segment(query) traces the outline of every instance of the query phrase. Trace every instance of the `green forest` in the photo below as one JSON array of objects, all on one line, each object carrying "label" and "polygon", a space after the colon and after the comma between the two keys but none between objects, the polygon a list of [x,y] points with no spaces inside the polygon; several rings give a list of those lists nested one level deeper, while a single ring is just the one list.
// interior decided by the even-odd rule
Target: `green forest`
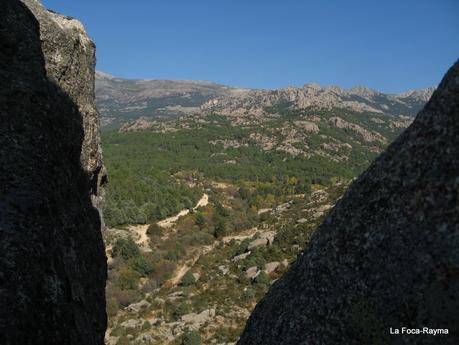
[{"label": "green forest", "polygon": [[[105,219],[108,226],[113,226],[131,223],[145,223],[164,218],[186,208],[191,208],[202,194],[202,186],[198,183],[204,179],[215,181],[230,181],[242,187],[247,183],[258,183],[257,188],[261,188],[260,193],[281,194],[283,188],[295,179],[294,187],[298,193],[307,190],[313,184],[326,184],[333,177],[352,178],[362,171],[376,155],[356,139],[352,132],[320,124],[320,134],[310,134],[306,143],[297,143],[296,146],[307,145],[310,150],[318,150],[328,138],[352,143],[353,148],[348,160],[344,162],[335,161],[319,155],[307,157],[300,155],[294,156],[282,151],[260,149],[248,136],[255,131],[268,133],[271,129],[286,125],[303,116],[304,112],[283,112],[281,118],[260,128],[253,126],[236,126],[227,118],[215,115],[207,116],[204,121],[187,121],[187,128],[166,132],[147,130],[135,132],[123,132],[113,129],[104,132],[102,136],[105,161],[109,172],[110,180],[105,211]],[[359,123],[363,126],[373,125],[366,116],[339,112],[340,117]],[[247,142],[247,145],[238,147],[224,147],[219,141],[228,140]],[[337,114],[333,112],[318,113],[324,118]],[[382,127],[381,133],[395,135]],[[180,128],[178,120],[171,125]]]}]

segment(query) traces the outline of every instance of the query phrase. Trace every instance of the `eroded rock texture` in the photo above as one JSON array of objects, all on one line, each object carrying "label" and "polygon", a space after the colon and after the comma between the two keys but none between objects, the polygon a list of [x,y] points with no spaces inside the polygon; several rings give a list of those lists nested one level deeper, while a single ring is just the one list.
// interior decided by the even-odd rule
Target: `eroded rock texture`
[{"label": "eroded rock texture", "polygon": [[[266,297],[257,305],[238,344],[243,345],[298,344],[459,344],[459,61],[445,76],[438,89],[410,127],[371,166],[352,186],[331,212],[315,234],[308,247],[289,271],[273,285]],[[449,328],[449,336],[398,336],[389,334],[389,327],[400,328],[404,326],[411,328]]]},{"label": "eroded rock texture", "polygon": [[[0,12],[0,279],[0,344],[102,344],[106,325],[104,289],[106,276],[106,261],[100,228],[101,224],[97,209],[92,205],[91,196],[94,192],[94,167],[101,165],[96,132],[97,120],[91,118],[93,100],[85,88],[85,82],[79,79],[80,73],[85,79],[93,66],[88,66],[84,60],[73,61],[66,70],[67,54],[61,54],[62,77],[57,84],[47,66],[46,38],[42,47],[40,40],[39,24],[29,9],[20,0],[3,0]],[[64,45],[70,34],[62,36],[63,28],[56,28],[48,33],[49,47]],[[67,52],[78,56],[79,46]],[[74,68],[80,71],[71,77],[67,74]],[[94,131],[84,132],[89,127],[94,126]]]},{"label": "eroded rock texture", "polygon": [[106,170],[103,164],[99,133],[100,129],[100,117],[95,105],[95,46],[86,33],[82,24],[76,19],[46,10],[38,0],[22,0],[36,17],[40,25],[40,36],[42,43],[42,50],[45,60],[46,71],[48,78],[60,86],[71,98],[78,107],[82,116],[84,133],[84,140],[81,153],[81,163],[90,176],[91,182],[91,193],[94,205],[100,210],[104,197],[104,186],[107,180]]}]

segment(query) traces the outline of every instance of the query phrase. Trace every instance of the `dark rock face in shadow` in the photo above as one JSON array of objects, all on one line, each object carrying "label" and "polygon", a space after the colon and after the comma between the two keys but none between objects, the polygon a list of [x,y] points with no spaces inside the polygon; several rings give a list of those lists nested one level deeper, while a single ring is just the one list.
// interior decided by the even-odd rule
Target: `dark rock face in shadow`
[{"label": "dark rock face in shadow", "polygon": [[0,344],[103,344],[106,321],[104,288],[106,277],[106,262],[98,212],[91,203],[91,176],[80,161],[85,138],[82,114],[73,97],[48,78],[40,38],[38,22],[28,8],[18,0],[3,0],[0,12],[0,257]]},{"label": "dark rock face in shadow", "polygon": [[84,136],[80,159],[83,168],[91,178],[91,196],[94,206],[100,210],[103,203],[105,191],[104,186],[107,181],[106,169],[103,163],[100,139],[100,117],[95,104],[95,45],[88,36],[82,24],[76,19],[47,10],[38,0],[21,0],[32,12],[39,23],[41,45],[45,63],[45,67],[48,79],[59,85],[62,90],[66,92],[77,106],[81,115],[84,132]]},{"label": "dark rock face in shadow", "polygon": [[[238,344],[242,345],[299,344],[459,344],[459,62],[455,63],[443,79],[438,89],[410,127],[353,184],[316,232],[309,245],[290,270],[272,286],[265,298],[257,305]],[[450,335],[390,335],[390,327],[448,329]]]}]

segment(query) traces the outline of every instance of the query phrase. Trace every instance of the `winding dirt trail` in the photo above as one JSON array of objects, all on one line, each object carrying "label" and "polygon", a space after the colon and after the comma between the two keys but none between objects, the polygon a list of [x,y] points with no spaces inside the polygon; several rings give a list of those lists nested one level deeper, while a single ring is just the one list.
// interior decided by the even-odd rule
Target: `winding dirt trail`
[{"label": "winding dirt trail", "polygon": [[180,282],[183,277],[194,265],[199,259],[202,256],[206,254],[212,250],[218,245],[219,241],[217,241],[210,245],[201,247],[198,251],[198,253],[188,260],[174,272],[173,276],[168,280],[168,285],[173,286],[175,286],[180,283]]},{"label": "winding dirt trail", "polygon": [[[147,234],[147,230],[150,224],[145,224],[143,225],[132,225],[128,227],[129,232],[135,235],[135,242],[140,246],[143,251],[151,251],[148,244],[149,238]],[[187,214],[191,211],[188,209],[183,209],[175,215],[167,218],[157,223],[160,227],[168,228],[172,227],[179,218]],[[198,209],[199,207],[203,207],[207,206],[209,202],[209,198],[208,194],[204,193],[200,199],[196,204],[193,209],[194,210]],[[165,238],[169,237],[167,234]]]},{"label": "winding dirt trail", "polygon": [[[168,228],[172,227],[179,218],[188,214],[191,211],[188,209],[184,209],[180,211],[180,212],[173,216],[166,218],[162,220],[157,223],[158,225],[164,228]],[[204,193],[201,198],[194,207],[193,210],[195,210],[199,208],[199,207],[203,207],[207,206],[209,202],[209,198],[208,194]]]},{"label": "winding dirt trail", "polygon": [[168,281],[168,286],[175,286],[180,283],[183,277],[194,265],[198,261],[200,257],[208,253],[222,243],[228,243],[232,240],[237,240],[241,241],[254,235],[258,232],[258,228],[254,227],[236,235],[225,236],[220,240],[216,241],[210,245],[204,246],[199,248],[197,253],[192,258],[188,260],[182,265],[177,268],[173,275]]}]

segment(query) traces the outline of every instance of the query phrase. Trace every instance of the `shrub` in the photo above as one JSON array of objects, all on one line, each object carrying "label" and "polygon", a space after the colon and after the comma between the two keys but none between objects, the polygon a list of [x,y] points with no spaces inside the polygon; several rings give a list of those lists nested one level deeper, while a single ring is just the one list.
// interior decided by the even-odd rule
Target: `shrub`
[{"label": "shrub", "polygon": [[126,335],[122,335],[118,340],[116,344],[117,345],[130,345],[131,343],[127,337]]},{"label": "shrub", "polygon": [[143,323],[142,328],[142,330],[148,330],[152,328],[150,327],[152,327],[150,322],[147,320]]},{"label": "shrub", "polygon": [[137,245],[130,236],[126,239],[122,238],[123,239],[118,239],[115,243],[113,247],[113,256],[116,257],[121,256],[123,259],[128,260],[128,259],[140,256],[140,251]]},{"label": "shrub", "polygon": [[206,219],[202,213],[200,212],[196,214],[195,224],[199,226],[200,227],[201,227],[206,224]]},{"label": "shrub", "polygon": [[138,256],[130,260],[130,266],[136,271],[143,276],[149,275],[149,274],[153,272],[153,265],[146,258],[142,256]]},{"label": "shrub", "polygon": [[195,284],[196,280],[192,273],[189,271],[187,272],[186,272],[184,276],[183,276],[181,281],[181,285],[185,286],[189,286]]},{"label": "shrub", "polygon": [[122,290],[134,290],[138,288],[138,284],[140,276],[137,272],[127,267],[124,267],[119,271],[118,284]]},{"label": "shrub", "polygon": [[154,291],[160,287],[160,285],[158,281],[155,279],[151,278],[149,279],[148,279],[142,287],[142,291],[145,293],[150,293]]},{"label": "shrub", "polygon": [[173,250],[169,250],[171,251],[168,251],[165,257],[168,261],[169,260],[173,262],[176,262],[178,259],[178,255],[177,251]]},{"label": "shrub", "polygon": [[181,303],[175,310],[173,313],[173,316],[175,320],[179,320],[182,316],[190,313],[191,311],[189,304],[185,303]]},{"label": "shrub", "polygon": [[113,297],[107,299],[106,307],[107,315],[110,317],[112,317],[116,315],[119,309],[119,305],[117,299]]},{"label": "shrub", "polygon": [[265,285],[269,284],[269,278],[265,271],[261,271],[258,275],[254,280],[254,283],[260,285]]},{"label": "shrub", "polygon": [[150,279],[154,279],[161,285],[165,281],[170,278],[176,267],[176,266],[173,262],[167,261],[162,261],[160,262],[154,266],[154,270],[152,274],[149,275]]},{"label": "shrub", "polygon": [[182,339],[182,345],[200,345],[201,343],[201,338],[200,334],[196,331],[189,331],[185,333]]},{"label": "shrub", "polygon": [[155,236],[159,237],[163,236],[164,230],[163,228],[156,223],[151,223],[153,224],[150,224],[147,230],[147,235],[151,236]]},{"label": "shrub", "polygon": [[251,302],[255,297],[255,292],[253,291],[254,290],[249,288],[244,291],[243,292],[241,296],[241,301],[245,303]]},{"label": "shrub", "polygon": [[123,308],[141,299],[141,295],[139,291],[135,290],[122,290],[118,287],[114,285],[109,283],[106,290],[106,297],[107,301],[112,298],[116,300],[119,306],[119,308]]},{"label": "shrub", "polygon": [[225,222],[221,219],[218,219],[214,227],[214,237],[217,238],[221,238],[225,235],[227,231],[227,227]]},{"label": "shrub", "polygon": [[238,192],[241,199],[245,200],[250,198],[251,194],[250,190],[244,186],[242,186],[239,190]]}]

